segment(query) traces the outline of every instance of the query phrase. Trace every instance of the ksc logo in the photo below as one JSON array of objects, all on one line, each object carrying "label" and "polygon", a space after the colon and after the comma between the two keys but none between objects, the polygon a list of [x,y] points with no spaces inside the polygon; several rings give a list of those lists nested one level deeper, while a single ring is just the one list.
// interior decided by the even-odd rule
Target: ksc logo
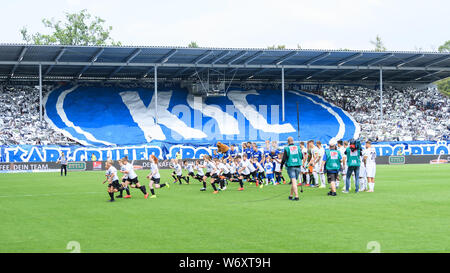
[{"label": "ksc logo", "polygon": [[[226,142],[257,141],[285,139],[289,136],[297,138],[297,131],[300,130],[301,139],[314,139],[327,143],[331,138],[342,139],[350,139],[359,135],[360,128],[353,118],[341,109],[323,99],[319,96],[303,92],[286,91],[285,122],[281,117],[281,93],[277,90],[248,90],[232,89],[228,91],[227,96],[203,98],[189,94],[187,90],[179,88],[163,89],[158,93],[158,105],[153,95],[153,91],[144,88],[128,89],[113,87],[95,87],[73,86],[60,88],[49,93],[44,100],[46,108],[46,120],[58,130],[85,145],[103,146],[118,145],[129,145],[159,142],[198,145],[210,144],[219,140]],[[299,104],[300,128],[297,128],[297,103]]]}]

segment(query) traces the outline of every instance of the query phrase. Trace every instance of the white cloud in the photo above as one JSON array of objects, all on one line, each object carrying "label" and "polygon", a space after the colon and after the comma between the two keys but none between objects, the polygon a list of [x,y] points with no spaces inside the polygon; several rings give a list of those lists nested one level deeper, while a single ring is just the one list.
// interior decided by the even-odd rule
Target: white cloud
[{"label": "white cloud", "polygon": [[81,2],[81,0],[66,0],[67,4],[70,6],[80,6]]}]

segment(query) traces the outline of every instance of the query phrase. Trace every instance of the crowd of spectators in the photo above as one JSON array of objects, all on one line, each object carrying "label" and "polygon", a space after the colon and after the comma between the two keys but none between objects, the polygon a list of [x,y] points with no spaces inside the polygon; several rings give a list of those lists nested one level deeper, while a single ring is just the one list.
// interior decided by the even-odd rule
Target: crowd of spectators
[{"label": "crowd of spectators", "polygon": [[[36,145],[59,144],[63,145],[70,144],[77,143],[51,128],[45,120],[40,121],[39,112],[39,89],[33,86],[8,86],[0,85],[0,145]],[[43,97],[53,86],[43,86]]]},{"label": "crowd of spectators", "polygon": [[329,101],[342,108],[354,117],[361,127],[361,137],[364,139],[369,139],[373,141],[398,141],[421,140],[448,140],[450,136],[450,98],[443,95],[435,88],[421,89],[417,89],[410,87],[401,88],[385,87],[383,91],[383,97],[382,101],[383,113],[381,116],[380,91],[364,87],[347,86],[349,87],[327,87],[323,88],[322,95]]}]

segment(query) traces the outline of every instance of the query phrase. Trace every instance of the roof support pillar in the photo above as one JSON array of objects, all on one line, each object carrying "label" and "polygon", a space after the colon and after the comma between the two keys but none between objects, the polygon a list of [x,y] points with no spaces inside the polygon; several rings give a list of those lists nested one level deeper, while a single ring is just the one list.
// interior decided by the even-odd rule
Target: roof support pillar
[{"label": "roof support pillar", "polygon": [[379,72],[380,80],[380,108],[381,120],[383,120],[383,80],[382,69],[380,66],[380,74]]},{"label": "roof support pillar", "polygon": [[155,64],[154,69],[154,87],[155,105],[155,121],[157,124],[158,120],[158,90],[157,73],[157,67]]},{"label": "roof support pillar", "polygon": [[42,66],[43,65],[39,64],[39,118],[41,123],[42,121],[42,115],[43,117],[42,109],[43,111],[42,102]]},{"label": "roof support pillar", "polygon": [[282,120],[284,123],[285,119],[285,94],[284,77],[284,67],[282,67],[281,70],[281,81],[282,97]]}]

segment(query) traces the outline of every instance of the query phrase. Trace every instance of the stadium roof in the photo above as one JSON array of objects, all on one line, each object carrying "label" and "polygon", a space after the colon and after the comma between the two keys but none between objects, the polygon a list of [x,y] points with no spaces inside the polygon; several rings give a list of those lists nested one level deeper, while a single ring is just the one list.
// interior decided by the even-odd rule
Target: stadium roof
[{"label": "stadium roof", "polygon": [[307,82],[364,82],[379,81],[380,67],[383,72],[383,81],[406,83],[428,83],[450,76],[450,53],[424,52],[403,52],[389,51],[385,52],[342,50],[291,50],[240,48],[187,48],[183,47],[79,46],[14,44],[0,44],[0,80],[38,78],[38,66],[41,65],[43,80],[138,79],[153,78],[154,68],[157,67],[158,77],[169,79],[195,79],[198,73],[207,72],[208,68],[225,73],[227,79],[242,80],[276,80],[281,78],[281,69],[283,68],[286,81]]}]

